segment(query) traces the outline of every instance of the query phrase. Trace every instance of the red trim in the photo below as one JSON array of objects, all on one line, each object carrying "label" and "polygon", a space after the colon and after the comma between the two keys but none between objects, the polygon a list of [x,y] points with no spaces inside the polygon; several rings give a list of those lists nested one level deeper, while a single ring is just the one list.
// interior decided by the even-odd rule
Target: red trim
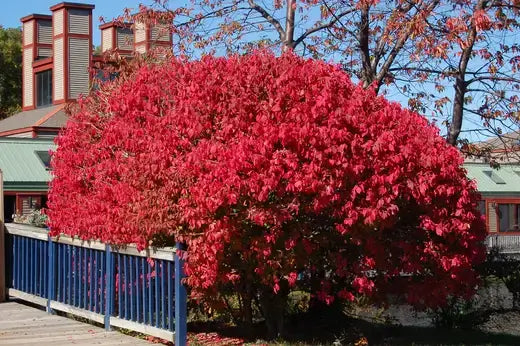
[{"label": "red trim", "polygon": [[63,2],[58,4],[57,4],[50,7],[50,10],[53,11],[58,10],[62,8],[72,8],[85,9],[89,9],[91,10],[95,8],[95,5],[79,3],[67,2]]},{"label": "red trim", "polygon": [[24,109],[25,107],[25,87],[24,82],[25,84],[24,61],[25,46],[24,31],[24,24],[22,21],[22,61],[21,65],[22,69],[22,81],[21,85],[22,97],[22,110],[26,110]]},{"label": "red trim", "polygon": [[[37,58],[37,40],[38,36],[37,33],[38,24],[37,20],[35,20],[33,26],[33,43],[35,43],[35,47],[33,49],[33,55],[32,64]],[[35,108],[37,104],[36,85],[36,77],[35,73],[34,68],[31,69],[32,77],[32,91],[33,101],[33,105]]]},{"label": "red trim", "polygon": [[513,203],[520,204],[520,198],[508,198],[498,197],[500,198],[487,197],[486,200],[490,202],[505,203]]},{"label": "red trim", "polygon": [[91,36],[87,34],[86,34],[68,33],[70,34],[66,35],[69,37],[67,38],[79,38],[83,39],[88,38]]},{"label": "red trim", "polygon": [[63,99],[66,103],[69,98],[69,89],[68,91],[69,84],[68,77],[69,73],[68,69],[69,57],[68,51],[69,45],[69,20],[68,22],[69,13],[65,7],[63,16],[64,18],[63,32],[64,36],[63,41],[64,42],[63,47],[63,64],[64,62],[63,71],[64,74],[63,79],[63,89],[64,87],[63,94]]},{"label": "red trim", "polygon": [[23,23],[32,20],[37,19],[48,20],[52,20],[52,16],[51,15],[39,14],[31,14],[21,18],[20,21]]},{"label": "red trim", "polygon": [[33,68],[34,74],[35,75],[41,72],[49,70],[53,70],[53,67],[52,62],[49,64],[45,65],[35,68]]},{"label": "red trim", "polygon": [[[90,10],[89,15],[89,29],[88,42],[89,46],[88,69],[87,74],[88,72],[88,77],[89,81],[88,82],[88,87],[89,85],[90,87],[92,78],[91,74],[92,68],[93,47],[93,27],[92,10]],[[88,94],[88,90],[87,88],[87,92]]]},{"label": "red trim", "polygon": [[35,132],[59,132],[61,128],[48,127],[30,126],[32,127],[27,127],[23,128],[10,130],[8,131],[0,132],[0,137],[6,137],[12,135],[24,133]]},{"label": "red trim", "polygon": [[101,30],[104,30],[113,26],[114,26],[113,22],[107,22],[109,23],[102,24],[97,27]]},{"label": "red trim", "polygon": [[488,201],[487,199],[483,199],[485,203],[485,224],[487,233],[497,233],[495,232],[490,232],[489,218],[489,214]]},{"label": "red trim", "polygon": [[27,191],[29,192],[23,191],[24,192],[14,191],[4,191],[4,195],[15,196],[18,194],[20,195],[26,193],[32,195],[46,195],[49,193],[45,192],[41,192],[41,191],[36,192]]},{"label": "red trim", "polygon": [[[487,198],[486,201],[486,227],[489,234],[509,234],[513,235],[516,234],[520,235],[520,231],[518,232],[509,232],[500,230],[500,222],[498,212],[497,213],[498,208],[498,204],[520,204],[520,198]],[[489,214],[493,209],[491,206],[491,202],[497,204],[496,208],[494,208],[494,212],[496,213],[496,232],[490,232],[489,223]],[[489,202],[489,208],[487,207]],[[515,215],[516,213],[516,207],[515,209]]]},{"label": "red trim", "polygon": [[23,133],[30,132],[32,131],[33,127],[31,126],[32,127],[28,127],[17,129],[1,132],[0,133],[0,137],[3,137],[11,135]]},{"label": "red trim", "polygon": [[[53,86],[52,91],[52,98],[53,104],[57,104],[55,93],[56,83],[56,76],[55,62],[53,58],[53,64],[52,83]],[[55,52],[55,41],[60,38],[63,34],[64,33],[55,35],[55,27],[54,18],[56,14],[54,12],[53,15],[53,22],[52,35],[53,57],[56,55]]]},{"label": "red trim", "polygon": [[27,191],[19,192],[11,191],[11,194],[16,194],[22,196],[28,196],[35,195],[40,196],[49,194],[47,192],[37,191]]},{"label": "red trim", "polygon": [[52,68],[53,61],[53,57],[49,57],[49,58],[42,59],[40,60],[34,61],[32,65],[33,69],[37,69],[42,67],[47,67],[47,65],[51,65],[51,66],[47,68]]},{"label": "red trim", "polygon": [[148,52],[150,50],[151,46],[151,28],[150,24],[147,24],[145,28],[146,36],[146,52]]},{"label": "red trim", "polygon": [[107,23],[99,25],[99,29],[103,30],[111,27],[130,28],[132,25],[132,23],[126,22],[122,23],[112,21]]},{"label": "red trim", "polygon": [[115,28],[112,28],[112,45],[111,49],[118,48],[117,27],[113,27]]},{"label": "red trim", "polygon": [[34,124],[34,127],[37,127],[44,123],[46,121],[53,116],[58,112],[64,108],[65,107],[57,107],[56,109],[48,113],[40,119]]},{"label": "red trim", "polygon": [[36,74],[33,67],[32,71],[32,75],[33,97],[33,107],[37,108],[36,107],[37,103],[36,86]]}]

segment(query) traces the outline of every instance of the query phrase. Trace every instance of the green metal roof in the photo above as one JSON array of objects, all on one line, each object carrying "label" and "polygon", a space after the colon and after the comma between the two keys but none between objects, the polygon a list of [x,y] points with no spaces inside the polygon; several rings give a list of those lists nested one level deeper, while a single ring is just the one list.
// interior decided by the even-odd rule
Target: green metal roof
[{"label": "green metal roof", "polygon": [[51,179],[51,175],[39,157],[36,152],[47,152],[50,150],[55,150],[56,147],[52,140],[48,139],[16,138],[0,138],[0,168],[3,172],[4,178],[4,187],[5,191],[46,191],[48,188],[48,183]]},{"label": "green metal roof", "polygon": [[484,195],[511,196],[511,197],[520,196],[520,165],[505,164],[501,164],[499,169],[492,169],[487,163],[465,163],[464,167],[467,171],[467,175],[470,179],[474,179],[477,183],[477,187],[480,193]]}]

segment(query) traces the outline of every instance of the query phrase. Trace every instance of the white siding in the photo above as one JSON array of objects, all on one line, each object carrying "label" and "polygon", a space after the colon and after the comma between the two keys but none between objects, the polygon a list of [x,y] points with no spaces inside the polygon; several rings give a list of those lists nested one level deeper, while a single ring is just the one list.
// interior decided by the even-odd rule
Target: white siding
[{"label": "white siding", "polygon": [[489,225],[489,232],[497,232],[497,216],[495,208],[493,208],[491,203],[488,203],[488,215],[489,221],[488,219]]},{"label": "white siding", "polygon": [[73,9],[68,9],[68,19],[69,33],[80,34],[84,34],[88,35],[90,33],[89,26],[89,10]]},{"label": "white siding", "polygon": [[23,50],[23,107],[33,106],[33,77],[32,73],[33,51],[33,47],[27,48]]},{"label": "white siding", "polygon": [[131,29],[129,28],[117,28],[116,34],[117,36],[117,47],[122,50],[133,50],[133,33]]},{"label": "white siding", "polygon": [[37,26],[38,30],[37,35],[38,39],[38,43],[51,44],[52,44],[52,23],[51,21],[47,21],[39,20]]},{"label": "white siding", "polygon": [[135,49],[136,52],[139,53],[143,54],[146,53],[146,46],[144,45],[138,45],[140,46],[136,46]]},{"label": "white siding", "polygon": [[89,65],[89,56],[90,52],[88,39],[70,38],[69,41],[69,61],[68,65],[69,69],[69,97],[73,99],[78,98],[80,94],[87,95],[89,88],[89,73],[88,69]]},{"label": "white siding", "polygon": [[63,33],[64,19],[64,11],[63,9],[52,13],[54,14],[53,15],[53,27],[54,35],[58,35]]},{"label": "white siding", "polygon": [[60,100],[64,99],[64,43],[63,38],[59,38],[54,41],[54,68],[53,72],[54,78],[54,82],[53,86],[54,90],[54,100]]},{"label": "white siding", "polygon": [[38,49],[38,57],[52,57],[53,53],[52,48],[40,47]]},{"label": "white siding", "polygon": [[113,34],[113,28],[109,28],[102,30],[102,51],[104,52],[108,50],[113,48],[113,37],[112,32]]},{"label": "white siding", "polygon": [[145,41],[146,39],[146,32],[144,23],[138,22],[136,23],[135,24],[135,41],[136,43]]},{"label": "white siding", "polygon": [[25,22],[23,25],[23,40],[24,40],[23,44],[26,45],[31,44],[33,43],[34,25],[34,20],[30,20],[32,21]]},{"label": "white siding", "polygon": [[169,30],[167,26],[165,25],[158,25],[151,28],[151,41],[162,41],[166,42],[170,41],[169,36]]},{"label": "white siding", "polygon": [[32,138],[32,131],[28,131],[30,132],[26,132],[17,134],[10,135],[6,137],[17,138]]}]

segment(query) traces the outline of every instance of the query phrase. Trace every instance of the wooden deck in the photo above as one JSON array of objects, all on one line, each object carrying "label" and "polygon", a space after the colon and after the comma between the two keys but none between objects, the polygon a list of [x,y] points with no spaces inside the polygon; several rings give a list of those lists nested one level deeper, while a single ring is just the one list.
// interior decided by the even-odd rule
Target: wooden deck
[{"label": "wooden deck", "polygon": [[15,302],[11,301],[6,303],[0,303],[0,345],[4,346],[15,345],[36,345],[40,346],[47,345],[57,346],[62,345],[152,345],[143,340],[122,334],[116,331],[107,332],[102,328],[63,317],[48,314],[44,311]]}]

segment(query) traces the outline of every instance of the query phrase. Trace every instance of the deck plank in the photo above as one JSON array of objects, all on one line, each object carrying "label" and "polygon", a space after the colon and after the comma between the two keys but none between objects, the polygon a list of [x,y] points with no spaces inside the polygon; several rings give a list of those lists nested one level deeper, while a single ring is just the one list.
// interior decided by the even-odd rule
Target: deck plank
[{"label": "deck plank", "polygon": [[33,345],[51,345],[55,346],[68,345],[152,345],[144,340],[125,335],[115,331],[107,332],[102,328],[63,317],[55,315],[49,315],[44,311],[13,301],[0,304],[0,345],[4,346]]}]

